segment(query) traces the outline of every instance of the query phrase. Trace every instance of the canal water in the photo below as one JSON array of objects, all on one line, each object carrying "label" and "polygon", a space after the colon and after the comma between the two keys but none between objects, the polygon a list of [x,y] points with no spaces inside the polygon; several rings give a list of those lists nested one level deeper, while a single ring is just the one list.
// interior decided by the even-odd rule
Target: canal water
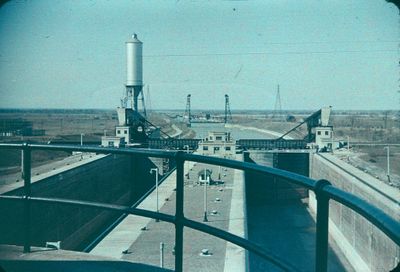
[{"label": "canal water", "polygon": [[208,132],[214,131],[221,132],[231,132],[231,136],[236,140],[243,139],[267,139],[276,138],[276,136],[272,136],[269,134],[251,130],[247,129],[242,129],[234,127],[235,128],[226,128],[223,123],[192,123],[191,129],[195,131],[196,135],[195,138],[200,139],[204,138],[208,136]]}]

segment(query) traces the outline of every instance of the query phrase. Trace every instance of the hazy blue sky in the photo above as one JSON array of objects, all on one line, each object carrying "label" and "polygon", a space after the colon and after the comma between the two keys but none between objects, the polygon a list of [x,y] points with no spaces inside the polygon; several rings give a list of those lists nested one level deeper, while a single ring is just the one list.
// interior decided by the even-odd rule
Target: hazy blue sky
[{"label": "hazy blue sky", "polygon": [[68,1],[37,0],[33,1],[11,1],[0,7],[0,107],[59,108],[115,108],[124,91],[125,75],[125,41],[135,31],[144,44],[144,83],[150,85],[151,108],[184,108],[187,94],[192,93],[192,108],[224,109],[224,93],[230,94],[231,109],[274,109],[276,85],[280,84],[282,109],[317,109],[325,105],[331,105],[336,109],[399,109],[399,12],[397,7],[382,0],[292,1],[274,0],[246,1]]}]

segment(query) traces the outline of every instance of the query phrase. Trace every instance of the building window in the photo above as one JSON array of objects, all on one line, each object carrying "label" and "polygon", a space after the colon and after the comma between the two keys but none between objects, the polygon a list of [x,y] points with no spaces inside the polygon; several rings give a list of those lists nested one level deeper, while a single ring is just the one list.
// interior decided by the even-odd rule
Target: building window
[{"label": "building window", "polygon": [[320,135],[321,135],[321,131],[318,131],[317,134]]},{"label": "building window", "polygon": [[203,146],[203,150],[207,151],[208,150],[208,146]]},{"label": "building window", "polygon": [[208,137],[211,139],[209,140],[213,140],[213,137],[212,136]]},{"label": "building window", "polygon": [[325,135],[329,135],[329,131],[325,131]]},{"label": "building window", "polygon": [[220,147],[214,147],[214,151],[219,151],[220,149]]},{"label": "building window", "polygon": [[127,130],[124,130],[124,134],[127,134]]},{"label": "building window", "polygon": [[114,142],[113,141],[109,141],[108,144],[109,147],[113,147],[114,146]]},{"label": "building window", "polygon": [[222,136],[216,136],[216,140],[222,140]]},{"label": "building window", "polygon": [[230,151],[231,149],[231,147],[225,147],[226,152],[227,151]]},{"label": "building window", "polygon": [[122,132],[119,130],[117,130],[117,134],[120,134]]}]

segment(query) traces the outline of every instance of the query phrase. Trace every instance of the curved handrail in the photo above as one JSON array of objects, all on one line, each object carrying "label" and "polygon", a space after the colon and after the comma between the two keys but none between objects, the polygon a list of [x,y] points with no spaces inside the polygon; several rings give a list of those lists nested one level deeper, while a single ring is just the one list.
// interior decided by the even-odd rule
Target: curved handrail
[{"label": "curved handrail", "polygon": [[[317,196],[317,203],[321,205],[317,205],[317,253],[318,255],[319,239],[323,248],[327,246],[327,219],[329,210],[327,204],[330,198],[348,207],[361,215],[381,230],[393,241],[400,246],[400,223],[396,221],[388,215],[360,198],[334,187],[327,181],[317,182],[310,178],[286,171],[250,163],[226,159],[191,154],[187,154],[181,151],[173,151],[157,150],[138,148],[113,148],[67,145],[23,144],[8,144],[0,143],[0,149],[21,149],[26,151],[35,150],[51,150],[92,152],[106,154],[118,154],[148,157],[153,157],[175,159],[180,165],[177,169],[177,197],[180,189],[178,188],[179,180],[183,184],[183,162],[190,161],[224,166],[246,171],[253,171],[282,178],[292,183],[299,185],[315,192]],[[255,244],[243,238],[221,230],[186,218],[181,214],[171,215],[140,209],[111,204],[54,198],[29,197],[29,188],[24,196],[12,196],[0,195],[0,200],[13,200],[29,202],[30,201],[75,205],[117,211],[121,213],[133,214],[173,223],[178,227],[186,226],[215,236],[233,243],[249,250],[272,262],[283,269],[288,271],[295,270],[291,265],[286,264],[276,256],[264,250]],[[30,176],[25,178],[25,186],[30,185]],[[321,268],[326,271],[326,264],[322,263],[322,267],[317,264],[317,269]],[[321,216],[320,207],[325,214]],[[319,231],[319,228],[324,228],[324,230]],[[28,162],[30,169],[30,158]],[[180,178],[178,173],[182,175]],[[322,221],[326,221],[324,225]]]},{"label": "curved handrail", "polygon": [[283,178],[293,182],[308,189],[315,190],[315,180],[298,174],[287,171],[269,167],[250,163],[227,159],[190,154],[185,153],[181,151],[171,151],[140,148],[120,148],[98,147],[77,146],[71,145],[57,145],[35,144],[6,144],[0,143],[0,148],[8,148],[21,149],[27,146],[34,150],[47,150],[70,151],[92,152],[106,154],[112,153],[115,154],[121,154],[142,156],[175,159],[179,152],[181,159],[195,162],[213,164],[241,170],[248,170]]},{"label": "curved handrail", "polygon": [[[33,202],[47,203],[52,204],[58,204],[90,208],[99,209],[127,214],[135,215],[159,220],[170,223],[176,223],[177,219],[175,216],[163,213],[157,212],[125,206],[112,204],[108,204],[97,202],[59,198],[37,197],[11,196],[7,195],[0,195],[0,199],[12,201],[21,201],[28,199]],[[251,251],[286,271],[297,271],[297,269],[291,265],[286,263],[279,257],[265,250],[256,244],[250,241],[238,236],[214,227],[185,218],[183,218],[182,222],[184,226],[209,234],[235,244]]]}]

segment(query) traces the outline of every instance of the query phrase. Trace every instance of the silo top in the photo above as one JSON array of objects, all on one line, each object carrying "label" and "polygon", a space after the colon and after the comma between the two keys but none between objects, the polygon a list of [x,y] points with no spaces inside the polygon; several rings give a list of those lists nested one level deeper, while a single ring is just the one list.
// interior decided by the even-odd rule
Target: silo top
[{"label": "silo top", "polygon": [[137,38],[137,34],[135,32],[128,40],[126,43],[138,43],[142,44],[142,42]]}]

